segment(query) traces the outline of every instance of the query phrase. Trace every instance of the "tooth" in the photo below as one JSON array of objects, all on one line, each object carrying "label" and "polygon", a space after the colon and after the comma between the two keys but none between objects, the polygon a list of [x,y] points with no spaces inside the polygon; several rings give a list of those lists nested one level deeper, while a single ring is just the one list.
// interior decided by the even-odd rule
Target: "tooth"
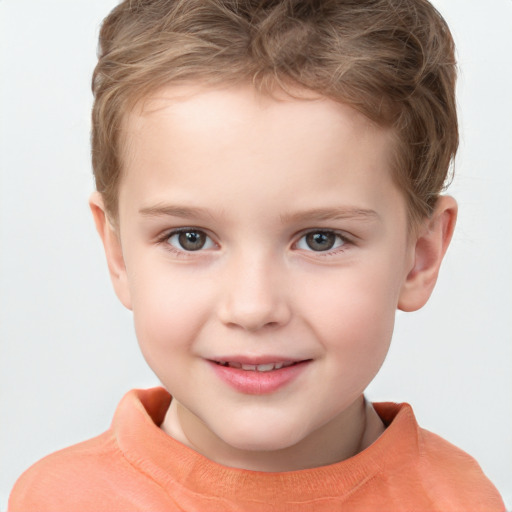
[{"label": "tooth", "polygon": [[268,364],[263,364],[257,365],[257,371],[261,372],[265,372],[272,371],[274,368],[274,363],[270,363]]},{"label": "tooth", "polygon": [[281,362],[261,364],[257,365],[253,364],[243,364],[239,362],[223,361],[218,361],[218,364],[229,367],[237,369],[242,369],[246,371],[255,371],[266,372],[283,368],[290,367],[296,363],[290,361],[286,362]]}]

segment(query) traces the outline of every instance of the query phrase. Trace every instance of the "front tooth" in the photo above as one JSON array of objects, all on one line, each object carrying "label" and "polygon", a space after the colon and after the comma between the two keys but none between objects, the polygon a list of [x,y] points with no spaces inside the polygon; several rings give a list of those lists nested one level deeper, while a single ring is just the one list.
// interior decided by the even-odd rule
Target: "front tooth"
[{"label": "front tooth", "polygon": [[242,364],[241,367],[244,370],[255,371],[257,367],[257,365],[246,364]]},{"label": "front tooth", "polygon": [[271,363],[267,364],[263,364],[257,365],[257,371],[264,372],[272,371],[275,367],[274,363]]},{"label": "front tooth", "polygon": [[283,367],[283,363],[275,363],[274,368],[277,369],[281,369]]}]

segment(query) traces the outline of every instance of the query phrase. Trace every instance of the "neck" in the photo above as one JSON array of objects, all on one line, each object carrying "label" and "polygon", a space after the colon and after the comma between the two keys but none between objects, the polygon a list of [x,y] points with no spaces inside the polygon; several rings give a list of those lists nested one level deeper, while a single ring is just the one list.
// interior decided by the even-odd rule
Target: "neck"
[{"label": "neck", "polygon": [[282,449],[268,451],[242,450],[227,444],[194,415],[173,398],[161,428],[175,439],[212,460],[225,466],[256,471],[279,472],[301,470],[333,464],[352,457],[372,444],[384,430],[384,426],[370,403],[361,395],[352,405],[341,414],[296,444]]}]

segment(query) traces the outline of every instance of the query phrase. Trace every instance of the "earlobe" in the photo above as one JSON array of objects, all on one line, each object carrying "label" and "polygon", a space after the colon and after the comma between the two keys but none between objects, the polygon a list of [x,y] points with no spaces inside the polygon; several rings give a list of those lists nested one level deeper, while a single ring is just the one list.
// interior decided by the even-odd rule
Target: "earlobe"
[{"label": "earlobe", "polygon": [[124,306],[131,310],[132,309],[131,300],[122,248],[118,232],[109,220],[105,210],[103,199],[100,193],[94,191],[89,200],[89,204],[98,233],[103,243],[109,271],[112,283],[117,296]]},{"label": "earlobe", "polygon": [[406,277],[399,296],[398,309],[405,311],[415,311],[423,307],[429,298],[435,286],[442,261],[452,237],[457,217],[457,202],[450,196],[441,196],[431,217],[426,220],[416,236],[416,242],[413,249],[414,253],[412,266]]}]

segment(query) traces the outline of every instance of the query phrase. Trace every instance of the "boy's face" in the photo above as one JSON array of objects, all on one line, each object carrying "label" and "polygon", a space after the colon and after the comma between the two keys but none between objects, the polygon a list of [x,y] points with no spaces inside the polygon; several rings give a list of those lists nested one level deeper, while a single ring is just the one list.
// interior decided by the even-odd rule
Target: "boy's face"
[{"label": "boy's face", "polygon": [[[224,444],[238,449],[264,451],[299,445],[343,419],[382,365],[391,339],[395,313],[414,260],[414,245],[408,241],[405,201],[391,178],[390,165],[392,146],[390,133],[374,126],[354,110],[324,98],[308,100],[263,97],[249,87],[214,90],[171,87],[160,92],[127,117],[124,173],[119,193],[119,219],[122,256],[117,256],[118,295],[133,312],[137,336],[146,360],[178,404],[185,434],[193,446]],[[239,366],[261,364],[260,371]]]}]

